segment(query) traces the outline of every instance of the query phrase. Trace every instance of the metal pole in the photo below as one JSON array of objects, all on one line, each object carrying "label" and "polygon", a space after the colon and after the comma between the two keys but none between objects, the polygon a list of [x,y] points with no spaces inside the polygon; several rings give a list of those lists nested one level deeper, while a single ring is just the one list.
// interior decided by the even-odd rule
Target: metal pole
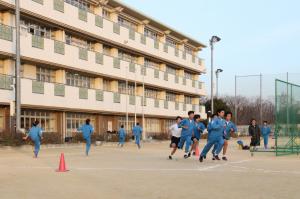
[{"label": "metal pole", "polygon": [[237,120],[237,77],[235,74],[235,101],[234,99],[235,103],[234,108],[235,124],[238,125]]},{"label": "metal pole", "polygon": [[21,99],[20,80],[20,4],[19,0],[15,0],[16,12],[15,22],[16,26],[16,51],[15,70],[15,111],[16,127],[15,126],[16,133],[19,129],[20,131],[20,125],[21,107]]},{"label": "metal pole", "polygon": [[219,90],[218,85],[219,87],[218,82],[219,76],[219,72],[216,72],[216,98],[218,98],[219,94]]},{"label": "metal pole", "polygon": [[135,107],[134,120],[134,126],[137,122],[137,117],[136,104],[136,100],[137,92],[136,91],[137,87],[136,76],[136,71],[135,74]]},{"label": "metal pole", "polygon": [[145,120],[144,113],[144,109],[145,103],[144,105],[145,99],[145,90],[144,79],[144,75],[146,72],[146,68],[147,67],[143,66],[144,67],[143,82],[142,87],[143,85],[143,98],[142,115],[143,131],[143,140],[145,140],[146,136],[146,129]]},{"label": "metal pole", "polygon": [[211,112],[213,115],[214,111],[214,106],[213,91],[213,85],[214,87],[213,82],[213,75],[214,77],[213,72],[214,74],[213,67],[213,42],[214,41],[210,40],[211,52]]},{"label": "metal pole", "polygon": [[260,74],[260,124],[262,125],[263,124],[262,119],[263,121],[262,114],[262,74]]},{"label": "metal pole", "polygon": [[128,88],[128,79],[127,75],[128,71],[128,67],[126,67],[126,132],[128,133],[129,128],[128,127],[128,99],[129,95]]}]

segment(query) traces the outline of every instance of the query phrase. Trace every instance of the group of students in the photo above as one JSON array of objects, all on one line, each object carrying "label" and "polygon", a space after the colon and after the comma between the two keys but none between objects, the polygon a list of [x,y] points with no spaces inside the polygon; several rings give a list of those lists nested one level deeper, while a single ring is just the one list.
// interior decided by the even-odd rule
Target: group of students
[{"label": "group of students", "polygon": [[[195,116],[194,111],[188,111],[188,118],[182,119],[179,115],[176,119],[176,123],[172,125],[169,129],[171,134],[171,144],[172,150],[169,159],[173,159],[173,155],[174,155],[177,149],[183,149],[185,143],[185,150],[184,158],[189,158],[192,154],[195,155],[195,152],[198,147],[201,136],[206,128],[204,124],[201,121],[201,117],[197,113]],[[222,159],[226,161],[227,159],[226,154],[228,146],[228,141],[231,137],[231,133],[237,132],[236,125],[231,121],[232,113],[230,112],[225,113],[223,109],[217,110],[217,114],[212,115],[211,120],[207,126],[208,135],[207,136],[207,143],[203,149],[201,153],[199,159],[201,163],[205,159],[207,154],[213,146],[212,155],[213,153],[213,160],[220,160],[219,155],[223,148],[223,155]]]},{"label": "group of students", "polygon": [[[30,129],[28,134],[24,137],[23,136],[23,140],[27,140],[29,138],[33,141],[34,145],[34,149],[33,154],[34,152],[34,158],[37,158],[40,150],[41,141],[43,137],[42,136],[42,129],[39,125],[39,121],[35,121]],[[94,132],[94,128],[90,123],[90,119],[86,119],[85,124],[84,124],[77,129],[78,132],[81,132],[86,143],[86,148],[85,153],[88,157],[91,146],[91,137]],[[135,138],[135,142],[139,149],[141,148],[140,141],[142,133],[142,129],[138,122],[134,128],[133,126],[132,132]],[[119,144],[122,148],[124,144],[126,139],[126,133],[124,127],[124,125],[121,125],[121,127],[118,132],[119,138]]]},{"label": "group of students", "polygon": [[[176,117],[176,123],[170,126],[169,130],[171,134],[171,145],[172,150],[169,159],[172,159],[177,149],[183,149],[185,143],[185,151],[184,158],[189,158],[192,154],[195,155],[196,150],[198,147],[201,136],[206,128],[205,126],[201,121],[200,115],[194,113],[194,111],[188,111],[188,118],[182,119],[180,116]],[[236,125],[231,121],[232,113],[230,112],[225,113],[224,109],[219,109],[216,114],[213,114],[210,121],[207,126],[208,135],[207,136],[207,142],[200,155],[199,160],[201,163],[205,159],[207,154],[212,147],[213,160],[220,160],[219,155],[223,148],[223,155],[222,159],[226,161],[227,159],[226,154],[228,146],[228,142],[230,139],[232,133],[236,133],[237,131]],[[260,144],[260,137],[263,136],[264,142],[264,147],[268,149],[268,140],[271,130],[266,120],[261,128],[256,124],[256,120],[252,119],[248,130],[251,137],[251,141],[250,145],[255,150]],[[34,157],[37,158],[39,153],[42,136],[42,130],[39,126],[39,121],[35,121],[28,133],[23,139],[26,140],[29,136],[34,143]],[[94,132],[94,128],[90,123],[90,119],[86,119],[86,123],[76,130],[82,133],[83,137],[86,142],[86,148],[85,152],[88,157],[91,145],[91,136]],[[135,143],[140,150],[141,147],[140,142],[143,130],[138,122],[132,129],[132,133],[135,139]],[[118,132],[119,140],[119,146],[123,147],[126,139],[126,132],[123,124]]]}]

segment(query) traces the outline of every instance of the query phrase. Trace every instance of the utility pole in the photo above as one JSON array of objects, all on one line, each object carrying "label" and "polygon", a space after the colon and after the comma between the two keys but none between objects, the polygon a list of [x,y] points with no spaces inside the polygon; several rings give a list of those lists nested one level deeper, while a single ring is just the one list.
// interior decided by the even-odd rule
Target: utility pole
[{"label": "utility pole", "polygon": [[15,132],[17,133],[20,129],[21,125],[20,127],[21,106],[21,102],[20,77],[20,2],[19,0],[15,0],[15,13],[16,35],[15,33],[16,39],[16,48],[15,67]]}]

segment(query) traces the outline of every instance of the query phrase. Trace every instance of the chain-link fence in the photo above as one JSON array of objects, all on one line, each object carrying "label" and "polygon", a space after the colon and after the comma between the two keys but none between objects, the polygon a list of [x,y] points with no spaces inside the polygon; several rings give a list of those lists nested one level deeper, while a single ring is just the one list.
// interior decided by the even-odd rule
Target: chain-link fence
[{"label": "chain-link fence", "polygon": [[271,124],[275,124],[275,80],[278,79],[296,84],[300,84],[300,74],[292,73],[284,73],[280,74],[268,74],[246,75],[239,75],[235,76],[235,96],[225,96],[224,98],[227,103],[234,112],[234,117],[236,125],[248,125],[251,119],[253,118],[257,120],[260,125],[266,120]]},{"label": "chain-link fence", "polygon": [[299,154],[300,150],[300,85],[293,84],[280,80],[276,80],[275,87],[275,106],[276,116],[275,143],[276,155],[283,155],[295,153]]}]

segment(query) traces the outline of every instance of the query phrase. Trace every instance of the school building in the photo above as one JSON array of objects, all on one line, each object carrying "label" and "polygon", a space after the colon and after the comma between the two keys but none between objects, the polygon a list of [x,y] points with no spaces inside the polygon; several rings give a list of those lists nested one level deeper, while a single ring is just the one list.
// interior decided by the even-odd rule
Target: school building
[{"label": "school building", "polygon": [[[86,118],[90,118],[97,134],[118,130],[121,124],[128,124],[129,131],[136,121],[141,122],[146,136],[158,133],[164,133],[177,115],[186,116],[188,110],[193,110],[205,118],[205,107],[199,104],[199,98],[206,95],[205,87],[198,77],[206,71],[203,59],[199,58],[198,53],[206,46],[201,43],[159,22],[116,0],[20,0],[21,22],[20,42],[21,46],[21,127],[25,129],[29,128],[34,120],[39,120],[45,132],[60,134],[62,139],[72,137],[78,126],[84,123]],[[15,46],[16,42],[15,29],[15,0],[0,0],[0,132],[10,132],[14,109],[14,90]]]}]

